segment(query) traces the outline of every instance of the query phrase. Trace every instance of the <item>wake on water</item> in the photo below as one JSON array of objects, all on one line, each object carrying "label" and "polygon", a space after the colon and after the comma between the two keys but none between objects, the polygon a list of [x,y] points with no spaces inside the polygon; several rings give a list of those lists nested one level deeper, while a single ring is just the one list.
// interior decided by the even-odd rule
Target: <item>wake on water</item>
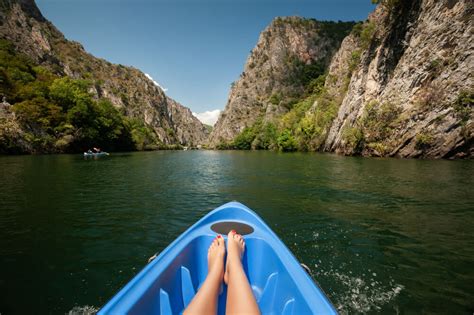
[{"label": "wake on water", "polygon": [[[353,262],[339,264],[338,267],[333,267],[336,263],[332,261],[324,261],[319,260],[314,264],[315,270],[312,274],[314,279],[326,278],[326,282],[332,283],[334,287],[337,287],[337,294],[330,295],[332,301],[340,314],[364,313],[371,312],[377,312],[381,310],[382,306],[394,300],[400,293],[404,289],[403,285],[395,283],[394,279],[386,278],[383,281],[377,278],[377,273],[369,269],[362,271],[358,274],[350,270]],[[319,238],[319,233],[313,233],[313,239]]]},{"label": "wake on water", "polygon": [[65,314],[69,315],[92,315],[96,314],[99,310],[100,309],[93,307],[95,306],[84,305],[86,306],[76,306],[71,309],[68,313]]},{"label": "wake on water", "polygon": [[383,285],[378,281],[371,279],[369,283],[358,277],[350,276],[334,271],[330,271],[325,273],[334,279],[347,289],[346,294],[338,295],[335,299],[336,307],[341,314],[355,313],[366,313],[370,311],[381,311],[381,306],[392,301],[402,290],[404,285],[395,284],[391,279],[389,285],[390,286]]}]

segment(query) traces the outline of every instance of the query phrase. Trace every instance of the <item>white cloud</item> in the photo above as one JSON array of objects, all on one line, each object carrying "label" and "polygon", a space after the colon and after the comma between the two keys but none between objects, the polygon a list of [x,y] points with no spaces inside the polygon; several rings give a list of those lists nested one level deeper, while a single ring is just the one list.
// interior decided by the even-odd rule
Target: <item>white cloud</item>
[{"label": "white cloud", "polygon": [[149,75],[150,74],[144,73],[145,76],[154,83],[154,84],[165,92],[169,90],[166,88],[164,88]]},{"label": "white cloud", "polygon": [[221,111],[222,110],[216,109],[215,110],[207,111],[206,111],[202,113],[194,113],[193,111],[193,115],[199,119],[202,123],[209,125],[214,126],[217,121],[218,118]]}]

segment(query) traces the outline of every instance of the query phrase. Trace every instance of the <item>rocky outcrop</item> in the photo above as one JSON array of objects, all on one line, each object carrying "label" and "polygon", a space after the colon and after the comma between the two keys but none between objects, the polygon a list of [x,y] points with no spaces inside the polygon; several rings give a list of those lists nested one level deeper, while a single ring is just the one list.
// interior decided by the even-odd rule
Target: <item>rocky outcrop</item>
[{"label": "rocky outcrop", "polygon": [[[383,1],[364,25],[366,37],[361,39],[353,34],[346,39],[331,63],[328,79],[332,77],[351,77],[337,116],[333,122],[324,146],[324,150],[346,154],[409,157],[445,158],[470,157],[474,155],[473,143],[472,96],[474,91],[473,72],[474,67],[473,14],[472,1],[427,0],[405,1]],[[357,61],[351,70],[348,74],[351,57]],[[331,85],[327,80],[326,86]]]},{"label": "rocky outcrop", "polygon": [[299,97],[304,93],[306,85],[313,79],[324,72],[330,61],[343,39],[351,29],[353,23],[320,22],[315,20],[296,17],[287,17],[285,18],[277,18],[261,33],[257,45],[252,51],[245,65],[244,71],[238,80],[232,84],[226,108],[221,114],[209,138],[210,145],[214,147],[220,143],[230,141],[246,127],[253,125],[257,120],[270,121],[284,114]]},{"label": "rocky outcrop", "polygon": [[185,144],[189,146],[196,146],[205,143],[207,140],[208,131],[207,127],[194,117],[190,109],[183,106],[174,100],[169,98],[168,97],[167,101],[169,117],[172,123],[173,127],[173,132],[175,132],[175,137],[181,144]]},{"label": "rocky outcrop", "polygon": [[155,84],[140,71],[132,67],[112,64],[105,60],[97,58],[87,53],[79,43],[66,40],[62,34],[48,21],[41,14],[33,0],[0,0],[0,37],[13,43],[17,51],[28,56],[38,64],[45,66],[55,73],[61,75],[65,75],[75,78],[92,79],[95,83],[91,91],[97,98],[108,98],[114,106],[126,115],[143,121],[147,126],[152,128],[160,142],[167,144],[197,145],[203,143],[209,133],[201,122],[191,114],[190,110],[166,96],[163,90]]},{"label": "rocky outcrop", "polygon": [[[356,24],[350,33],[342,42],[325,37],[319,22],[295,18],[277,19],[261,34],[258,44],[247,61],[244,72],[231,90],[228,103],[210,137],[211,145],[236,139],[248,145],[233,146],[239,148],[254,148],[254,139],[258,139],[262,133],[262,128],[243,129],[254,125],[260,118],[263,122],[275,119],[274,132],[269,141],[274,144],[262,148],[277,148],[281,150],[319,150],[351,155],[408,157],[419,158],[472,158],[474,154],[474,125],[473,121],[474,99],[474,54],[473,2],[468,0],[412,0],[379,0],[380,4],[365,22]],[[314,90],[309,97],[304,85],[306,66],[319,65],[326,73],[323,89]],[[294,97],[301,101],[295,107],[291,106]]]}]

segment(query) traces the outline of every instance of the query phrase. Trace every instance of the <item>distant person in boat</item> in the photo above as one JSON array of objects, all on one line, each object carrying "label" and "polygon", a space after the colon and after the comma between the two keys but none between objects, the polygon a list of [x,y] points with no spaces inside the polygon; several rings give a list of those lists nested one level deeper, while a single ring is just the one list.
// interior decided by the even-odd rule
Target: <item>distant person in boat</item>
[{"label": "distant person in boat", "polygon": [[101,149],[99,148],[94,147],[93,150],[94,153],[101,153]]},{"label": "distant person in boat", "polygon": [[221,285],[223,281],[228,285],[227,289],[226,314],[244,314],[248,315],[261,314],[242,265],[242,258],[245,248],[245,241],[241,235],[232,230],[228,235],[227,244],[227,255],[226,268],[224,272],[224,259],[226,251],[225,244],[223,237],[219,234],[212,242],[208,250],[208,274],[203,284],[183,313],[183,315],[204,314],[217,314],[217,309],[218,297]]}]

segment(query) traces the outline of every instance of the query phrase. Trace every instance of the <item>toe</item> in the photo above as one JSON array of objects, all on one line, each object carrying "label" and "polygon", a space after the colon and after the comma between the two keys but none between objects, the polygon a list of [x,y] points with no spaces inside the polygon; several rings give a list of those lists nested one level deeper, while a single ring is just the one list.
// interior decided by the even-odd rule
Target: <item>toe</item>
[{"label": "toe", "polygon": [[217,237],[217,245],[220,246],[224,246],[224,238],[219,234]]},{"label": "toe", "polygon": [[215,248],[213,247],[217,246],[217,239],[213,239],[213,240],[210,246],[210,249]]}]

